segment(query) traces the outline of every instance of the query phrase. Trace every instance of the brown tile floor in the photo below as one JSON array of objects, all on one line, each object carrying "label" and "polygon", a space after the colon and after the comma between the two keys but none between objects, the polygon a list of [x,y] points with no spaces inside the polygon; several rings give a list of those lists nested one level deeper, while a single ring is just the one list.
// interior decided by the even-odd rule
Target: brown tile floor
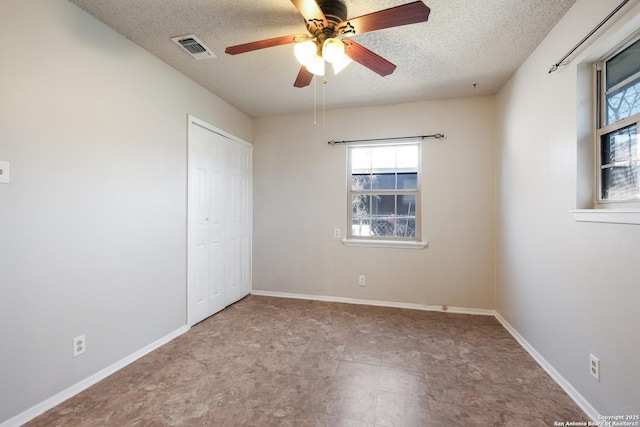
[{"label": "brown tile floor", "polygon": [[28,426],[412,426],[552,426],[555,421],[588,421],[587,417],[493,317],[428,312],[367,306],[251,296],[195,326],[190,331],[32,421]]}]

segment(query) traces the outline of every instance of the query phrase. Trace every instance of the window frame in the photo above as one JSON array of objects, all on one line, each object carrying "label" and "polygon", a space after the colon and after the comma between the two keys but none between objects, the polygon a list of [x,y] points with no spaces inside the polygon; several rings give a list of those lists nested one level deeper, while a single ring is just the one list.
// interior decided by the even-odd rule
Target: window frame
[{"label": "window frame", "polygon": [[[635,81],[640,82],[640,70],[607,90],[606,84],[607,72],[607,62],[640,40],[640,34],[635,34],[595,63],[594,71],[595,89],[595,130],[594,134],[595,138],[595,188],[594,203],[596,207],[611,208],[640,208],[640,190],[637,197],[626,199],[603,199],[603,186],[602,171],[611,163],[603,164],[602,154],[603,140],[608,135],[635,124],[640,136],[640,112],[623,118],[606,125],[607,115],[607,95]],[[640,169],[640,157],[634,161]],[[619,163],[632,163],[628,161]],[[638,143],[640,148],[640,139]]]},{"label": "window frame", "polygon": [[[424,248],[427,244],[422,242],[422,223],[421,218],[422,214],[421,199],[422,159],[422,145],[420,140],[398,142],[389,140],[351,144],[347,146],[347,175],[347,238],[342,242],[348,246],[373,246],[409,248]],[[352,149],[367,147],[395,147],[411,145],[417,147],[417,176],[416,189],[405,190],[401,189],[386,190],[380,189],[352,190]],[[415,195],[415,237],[385,236],[361,236],[353,234],[353,196],[358,194],[369,195],[391,195],[395,196],[410,195]],[[395,174],[399,173],[396,168]]]}]

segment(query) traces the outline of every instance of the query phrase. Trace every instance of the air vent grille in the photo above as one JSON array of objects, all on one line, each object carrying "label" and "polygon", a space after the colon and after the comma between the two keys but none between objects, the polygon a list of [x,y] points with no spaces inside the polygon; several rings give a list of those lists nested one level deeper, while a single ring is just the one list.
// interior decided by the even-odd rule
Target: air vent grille
[{"label": "air vent grille", "polygon": [[179,41],[180,45],[184,48],[189,52],[193,54],[196,54],[201,53],[206,51],[206,49],[200,44],[195,40],[192,38],[186,38],[188,39],[183,39]]},{"label": "air vent grille", "polygon": [[188,35],[171,38],[175,43],[182,48],[194,58],[199,60],[204,59],[215,58],[216,56],[205,44],[194,35]]}]

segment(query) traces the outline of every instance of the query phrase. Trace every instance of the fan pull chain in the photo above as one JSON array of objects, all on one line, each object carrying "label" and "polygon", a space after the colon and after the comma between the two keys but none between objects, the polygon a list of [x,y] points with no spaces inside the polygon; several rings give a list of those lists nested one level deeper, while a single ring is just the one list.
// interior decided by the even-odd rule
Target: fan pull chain
[{"label": "fan pull chain", "polygon": [[327,79],[323,77],[323,124],[323,128],[326,128],[326,91]]},{"label": "fan pull chain", "polygon": [[[322,106],[323,124],[323,128],[326,127],[326,87],[328,80],[324,77],[322,77],[322,100],[323,104]],[[317,82],[318,76],[313,76],[314,96],[314,125],[317,125],[317,107],[318,103],[317,88],[318,83]]]}]

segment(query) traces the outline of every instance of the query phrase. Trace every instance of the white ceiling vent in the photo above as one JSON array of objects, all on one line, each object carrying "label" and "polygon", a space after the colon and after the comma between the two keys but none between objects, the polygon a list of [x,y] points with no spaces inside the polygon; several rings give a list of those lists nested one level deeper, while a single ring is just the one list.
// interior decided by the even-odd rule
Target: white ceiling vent
[{"label": "white ceiling vent", "polygon": [[171,39],[193,57],[198,60],[204,59],[215,58],[216,56],[203,42],[198,39],[194,34],[176,37]]}]

